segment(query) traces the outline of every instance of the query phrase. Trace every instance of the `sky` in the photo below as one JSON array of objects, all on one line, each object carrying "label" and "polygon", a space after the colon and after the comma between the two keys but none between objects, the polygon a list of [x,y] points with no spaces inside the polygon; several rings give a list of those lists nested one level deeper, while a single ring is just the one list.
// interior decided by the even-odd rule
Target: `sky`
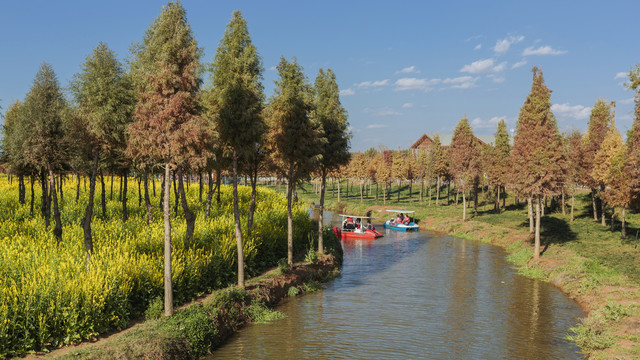
[{"label": "sky", "polygon": [[[272,95],[277,74],[275,67],[282,56],[288,59],[296,57],[311,84],[320,68],[334,70],[341,92],[341,101],[349,115],[352,151],[363,151],[369,148],[406,149],[425,133],[451,134],[460,119],[467,116],[476,134],[486,135],[495,133],[498,121],[504,118],[510,131],[514,132],[520,109],[531,87],[533,65],[542,68],[547,86],[552,90],[552,108],[561,131],[586,130],[592,105],[600,98],[616,102],[616,126],[625,135],[633,121],[633,92],[624,87],[628,71],[640,61],[640,27],[636,17],[640,10],[640,1],[333,1],[184,1],[183,5],[198,44],[204,51],[202,62],[211,62],[233,10],[241,10],[248,23],[250,34],[263,60],[265,93],[268,98]],[[52,65],[62,86],[66,88],[93,49],[102,41],[115,51],[122,61],[129,57],[130,44],[141,40],[145,31],[161,11],[165,1],[66,1],[0,0],[0,105],[3,113],[14,100],[23,100],[41,63],[46,61]]]}]

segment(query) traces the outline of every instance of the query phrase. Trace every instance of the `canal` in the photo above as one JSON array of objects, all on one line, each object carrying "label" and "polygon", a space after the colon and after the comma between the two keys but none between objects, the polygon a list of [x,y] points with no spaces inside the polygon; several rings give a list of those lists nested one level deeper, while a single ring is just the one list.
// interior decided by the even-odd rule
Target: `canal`
[{"label": "canal", "polygon": [[563,338],[584,314],[576,303],[550,284],[520,276],[506,260],[506,252],[501,248],[486,244],[423,231],[410,233],[383,230],[385,237],[372,241],[368,240],[343,242],[344,262],[341,276],[328,284],[325,290],[290,299],[277,308],[288,316],[271,323],[246,326],[213,354],[216,359],[539,359],[572,359],[583,358],[576,346]]}]

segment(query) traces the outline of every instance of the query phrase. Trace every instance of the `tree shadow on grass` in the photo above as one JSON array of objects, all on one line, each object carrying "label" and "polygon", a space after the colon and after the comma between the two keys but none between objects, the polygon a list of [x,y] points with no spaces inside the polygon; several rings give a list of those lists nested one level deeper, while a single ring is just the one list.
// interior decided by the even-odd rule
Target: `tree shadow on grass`
[{"label": "tree shadow on grass", "polygon": [[545,245],[541,253],[542,255],[546,251],[551,244],[561,244],[578,239],[577,238],[577,233],[571,230],[570,224],[566,220],[551,216],[546,216],[541,219],[541,242]]}]

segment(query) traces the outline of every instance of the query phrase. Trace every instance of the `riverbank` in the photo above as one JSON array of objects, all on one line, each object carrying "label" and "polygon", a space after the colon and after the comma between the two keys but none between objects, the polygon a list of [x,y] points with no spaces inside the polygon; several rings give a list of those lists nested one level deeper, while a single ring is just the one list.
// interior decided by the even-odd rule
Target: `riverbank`
[{"label": "riverbank", "polygon": [[338,275],[341,262],[341,253],[339,249],[336,255],[330,254],[319,257],[308,262],[298,263],[290,270],[283,266],[271,270],[258,277],[247,280],[247,285],[245,289],[230,287],[216,291],[181,307],[172,317],[160,318],[139,323],[123,331],[101,339],[93,343],[85,343],[56,350],[48,354],[40,354],[28,355],[27,359],[196,359],[209,353],[219,346],[230,336],[247,323],[266,322],[285,315],[271,309],[286,297],[299,295],[323,288],[321,284]]},{"label": "riverbank", "polygon": [[[533,248],[528,229],[526,208],[512,205],[499,214],[493,212],[492,205],[481,203],[477,214],[465,222],[461,221],[462,206],[444,205],[445,199],[440,199],[440,206],[435,206],[435,200],[419,202],[415,193],[413,199],[409,198],[405,188],[396,201],[397,194],[392,194],[386,205],[381,205],[382,199],[375,201],[372,194],[366,199],[360,200],[360,194],[348,197],[343,194],[340,202],[334,197],[328,196],[327,208],[340,212],[359,214],[369,213],[377,219],[373,222],[379,224],[388,216],[387,209],[405,209],[415,211],[421,229],[440,232],[463,238],[486,242],[505,248],[510,261],[515,264],[523,275],[549,281],[581,305],[589,315],[567,335],[592,359],[640,359],[640,297],[638,253],[634,248],[633,238],[620,240],[619,232],[612,232],[609,226],[601,226],[590,218],[588,211],[590,199],[583,195],[576,200],[576,220],[571,222],[568,215],[557,212],[547,215],[542,222],[542,232],[543,254],[538,262],[532,262]],[[312,187],[308,185],[302,191],[298,191],[298,196],[308,202],[318,202]],[[638,226],[638,214],[632,214],[629,218],[631,227]],[[473,209],[468,209],[467,214],[473,214]]]}]

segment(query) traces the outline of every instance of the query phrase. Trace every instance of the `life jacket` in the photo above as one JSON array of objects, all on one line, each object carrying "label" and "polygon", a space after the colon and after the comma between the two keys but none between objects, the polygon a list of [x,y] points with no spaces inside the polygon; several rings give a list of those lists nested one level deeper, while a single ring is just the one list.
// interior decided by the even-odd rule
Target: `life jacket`
[{"label": "life jacket", "polygon": [[348,217],[346,221],[348,223],[353,223],[353,219],[350,217]]},{"label": "life jacket", "polygon": [[410,219],[408,216],[404,218],[403,223],[407,225],[410,223]]}]

